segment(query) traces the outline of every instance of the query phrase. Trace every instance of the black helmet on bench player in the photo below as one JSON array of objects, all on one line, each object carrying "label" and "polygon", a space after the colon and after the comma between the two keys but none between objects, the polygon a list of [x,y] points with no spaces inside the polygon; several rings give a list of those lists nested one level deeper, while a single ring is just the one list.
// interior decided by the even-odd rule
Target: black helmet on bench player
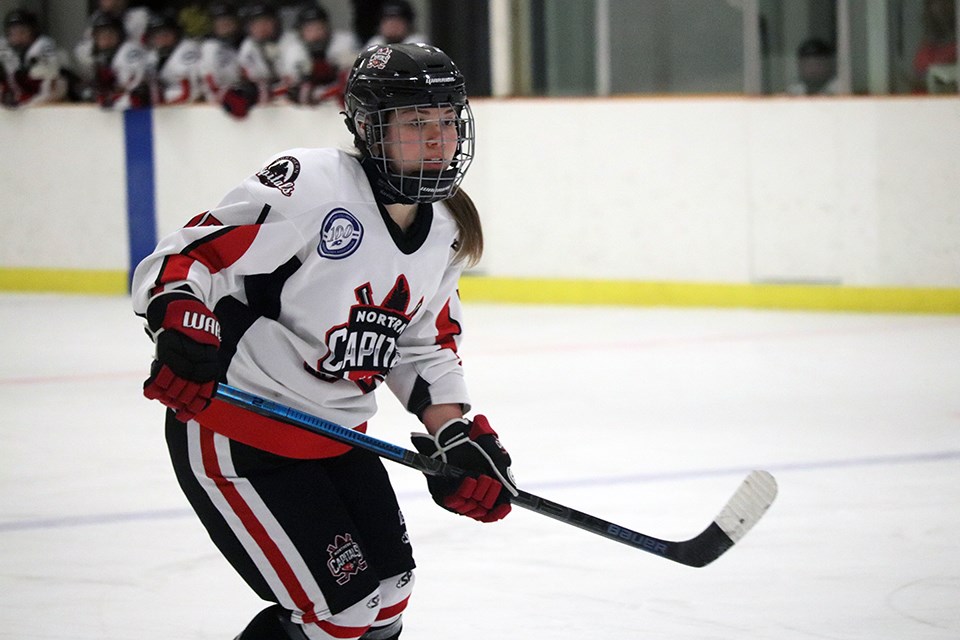
[{"label": "black helmet on bench player", "polygon": [[[346,86],[345,109],[347,127],[354,134],[355,143],[365,161],[374,166],[386,184],[387,195],[399,202],[433,202],[447,198],[456,192],[474,156],[474,130],[472,113],[468,103],[463,75],[449,57],[437,47],[419,43],[411,44],[373,45],[360,54],[354,64]],[[392,167],[380,143],[391,112],[410,107],[451,108],[456,115],[457,144],[454,156],[448,167],[441,171],[400,172]]]}]

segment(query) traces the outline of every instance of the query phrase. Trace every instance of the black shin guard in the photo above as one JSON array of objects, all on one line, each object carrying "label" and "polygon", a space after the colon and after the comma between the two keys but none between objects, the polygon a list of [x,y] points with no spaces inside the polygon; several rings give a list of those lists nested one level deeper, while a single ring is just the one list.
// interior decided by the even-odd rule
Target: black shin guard
[{"label": "black shin guard", "polygon": [[290,621],[289,613],[279,605],[273,605],[260,612],[234,640],[307,640],[301,629],[295,624]]},{"label": "black shin guard", "polygon": [[397,619],[391,624],[383,626],[374,626],[369,629],[361,636],[360,640],[398,640],[400,636],[402,628],[402,624],[401,619]]}]

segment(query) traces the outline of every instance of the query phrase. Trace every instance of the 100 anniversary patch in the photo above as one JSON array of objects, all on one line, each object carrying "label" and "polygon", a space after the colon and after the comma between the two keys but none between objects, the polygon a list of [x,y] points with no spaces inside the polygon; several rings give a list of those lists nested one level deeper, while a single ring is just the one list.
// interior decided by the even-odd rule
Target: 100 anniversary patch
[{"label": "100 anniversary patch", "polygon": [[256,175],[260,182],[265,186],[277,189],[284,195],[288,197],[291,196],[294,190],[294,183],[300,172],[300,163],[295,157],[289,156],[282,156],[273,161],[259,172]]}]

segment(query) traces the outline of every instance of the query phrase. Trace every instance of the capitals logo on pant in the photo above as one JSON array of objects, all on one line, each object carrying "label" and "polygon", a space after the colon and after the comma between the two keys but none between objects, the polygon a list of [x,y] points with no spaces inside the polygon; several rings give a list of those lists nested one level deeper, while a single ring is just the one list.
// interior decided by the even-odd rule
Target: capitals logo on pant
[{"label": "capitals logo on pant", "polygon": [[351,307],[348,322],[334,327],[326,333],[326,343],[329,350],[325,357],[318,361],[316,369],[305,364],[308,371],[325,381],[334,381],[345,378],[351,380],[365,393],[373,391],[399,359],[397,341],[423,303],[422,297],[412,311],[408,311],[411,293],[407,278],[401,274],[390,291],[379,305],[374,301],[372,287],[369,282],[354,290],[358,303]]},{"label": "capitals logo on pant", "polygon": [[352,576],[366,569],[367,565],[360,548],[348,532],[342,535],[337,535],[333,543],[327,546],[327,550],[330,556],[327,565],[331,573],[335,577],[338,584],[342,585],[348,582]]}]

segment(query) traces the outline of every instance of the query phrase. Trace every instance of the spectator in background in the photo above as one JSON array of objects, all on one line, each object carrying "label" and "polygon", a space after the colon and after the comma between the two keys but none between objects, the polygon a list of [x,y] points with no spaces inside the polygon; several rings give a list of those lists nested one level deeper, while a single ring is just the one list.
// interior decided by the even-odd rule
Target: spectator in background
[{"label": "spectator in background", "polygon": [[295,37],[283,38],[280,61],[281,74],[286,78],[289,87],[288,98],[295,103],[305,105],[316,105],[329,100],[337,100],[342,106],[347,74],[360,46],[356,37],[349,33],[332,29],[327,12],[321,5],[305,5],[299,13],[296,25]]},{"label": "spectator in background", "polygon": [[241,13],[245,26],[245,36],[239,48],[238,57],[242,77],[240,83],[230,89],[224,107],[232,115],[239,118],[245,117],[253,106],[268,104],[277,98],[286,94],[287,88],[279,72],[280,40],[283,34],[276,7],[270,2],[254,2],[246,7]]},{"label": "spectator in background", "polygon": [[202,41],[198,67],[203,97],[207,102],[222,105],[227,98],[229,89],[236,86],[242,78],[238,54],[240,44],[244,37],[237,9],[231,2],[213,2],[208,9],[211,22],[211,34]]},{"label": "spectator in background", "polygon": [[63,72],[63,55],[58,49],[53,39],[41,32],[38,16],[31,11],[16,8],[7,13],[4,19],[4,38],[0,40],[0,101],[5,107],[15,108],[59,101],[65,97],[67,90],[67,82]]},{"label": "spectator in background", "polygon": [[839,91],[838,82],[836,75],[836,51],[833,45],[820,38],[810,38],[801,43],[797,51],[798,81],[787,88],[787,94],[795,96],[828,96],[837,95]]},{"label": "spectator in background", "polygon": [[956,17],[954,0],[925,0],[923,17],[924,23],[924,34],[913,60],[913,89],[915,93],[957,93],[957,56]]},{"label": "spectator in background", "polygon": [[381,7],[379,15],[378,32],[366,42],[365,48],[374,45],[423,42],[428,42],[425,35],[415,31],[415,14],[411,5],[405,0],[387,0]]},{"label": "spectator in background", "polygon": [[150,92],[146,74],[146,50],[137,42],[126,38],[126,32],[121,18],[105,13],[99,13],[92,20],[89,57],[78,61],[78,69],[84,84],[82,99],[89,102],[94,102],[107,109],[119,110],[149,106]]},{"label": "spectator in background", "polygon": [[145,35],[147,46],[147,73],[151,80],[151,103],[155,105],[168,105],[185,104],[195,101],[200,94],[199,75],[200,46],[196,40],[184,37],[182,28],[175,13],[167,11],[150,17]]}]

